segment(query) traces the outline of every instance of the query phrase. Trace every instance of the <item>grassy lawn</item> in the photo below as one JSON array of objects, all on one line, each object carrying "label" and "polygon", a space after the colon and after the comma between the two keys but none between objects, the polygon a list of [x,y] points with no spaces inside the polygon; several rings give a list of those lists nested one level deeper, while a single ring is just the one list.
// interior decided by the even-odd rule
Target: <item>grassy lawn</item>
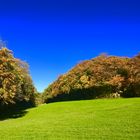
[{"label": "grassy lawn", "polygon": [[36,108],[29,109],[25,111],[23,117],[22,115],[17,118],[11,118],[0,121],[0,140],[85,140],[89,139],[90,140],[140,140],[140,98],[131,98],[129,99],[104,99],[81,101],[63,102],[47,104],[46,105],[42,105]]}]

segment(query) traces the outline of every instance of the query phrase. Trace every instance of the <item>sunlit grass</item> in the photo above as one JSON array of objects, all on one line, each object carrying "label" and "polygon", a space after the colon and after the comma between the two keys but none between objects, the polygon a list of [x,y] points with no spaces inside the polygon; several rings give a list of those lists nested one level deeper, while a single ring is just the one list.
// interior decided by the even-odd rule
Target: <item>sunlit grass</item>
[{"label": "sunlit grass", "polygon": [[106,99],[92,100],[82,101],[64,102],[54,103],[42,105],[36,108],[28,109],[26,114],[22,117],[14,119],[7,119],[0,122],[0,140],[47,140],[88,140],[86,139],[93,140],[140,140],[140,98],[131,98],[129,99]]}]

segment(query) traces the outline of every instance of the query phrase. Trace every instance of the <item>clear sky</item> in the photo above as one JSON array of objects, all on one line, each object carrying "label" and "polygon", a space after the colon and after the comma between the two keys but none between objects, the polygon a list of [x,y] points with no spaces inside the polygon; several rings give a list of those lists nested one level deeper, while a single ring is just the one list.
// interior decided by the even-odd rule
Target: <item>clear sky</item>
[{"label": "clear sky", "polygon": [[67,71],[80,61],[92,58],[96,56],[101,53],[107,53],[111,55],[126,56],[132,57],[133,56],[140,52],[140,0],[0,0],[0,38],[6,42],[8,48],[13,50],[15,56],[29,63],[30,67],[30,72],[36,87],[37,87],[38,91],[42,91],[52,82],[60,75]]}]

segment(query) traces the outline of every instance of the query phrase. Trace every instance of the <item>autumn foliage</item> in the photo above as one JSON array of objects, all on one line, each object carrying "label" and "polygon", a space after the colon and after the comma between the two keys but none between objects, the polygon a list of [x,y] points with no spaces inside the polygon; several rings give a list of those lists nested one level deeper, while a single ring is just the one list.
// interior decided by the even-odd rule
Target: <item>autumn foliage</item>
[{"label": "autumn foliage", "polygon": [[27,103],[34,104],[35,98],[35,93],[36,91],[31,78],[28,71],[28,65],[24,62],[21,61],[21,60],[14,58],[12,51],[9,50],[1,45],[0,54],[0,108],[5,106],[9,106],[13,104],[16,104],[22,102]]},{"label": "autumn foliage", "polygon": [[136,97],[140,96],[140,54],[138,54],[138,55],[132,58],[124,57],[101,55],[93,59],[85,61],[77,65],[67,73],[63,75],[62,75],[53,83],[46,89],[45,89],[43,94],[44,102],[49,102],[67,100],[91,99],[97,98],[108,97],[113,97],[117,95],[118,95],[118,97],[122,96],[123,97]]},{"label": "autumn foliage", "polygon": [[15,104],[30,104],[35,105],[36,101],[38,103],[44,102],[48,102],[68,100],[92,99],[96,98],[100,98],[127,97],[140,97],[140,54],[132,58],[125,57],[109,56],[104,54],[90,60],[84,61],[78,64],[68,72],[66,74],[62,75],[54,82],[50,86],[44,90],[44,92],[41,99],[39,93],[38,95],[34,86],[28,70],[28,64],[14,57],[12,51],[9,50],[0,43],[0,109],[5,106],[9,106]]}]

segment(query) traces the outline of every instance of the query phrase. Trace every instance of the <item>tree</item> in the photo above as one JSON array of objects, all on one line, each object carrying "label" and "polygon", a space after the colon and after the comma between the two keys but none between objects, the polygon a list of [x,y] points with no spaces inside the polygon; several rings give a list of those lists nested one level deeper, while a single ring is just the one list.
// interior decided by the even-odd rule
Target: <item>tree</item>
[{"label": "tree", "polygon": [[33,104],[35,100],[35,93],[36,91],[31,78],[28,71],[28,65],[24,62],[21,61],[21,60],[14,58],[12,51],[8,50],[7,48],[2,46],[2,44],[1,43],[0,56],[0,106],[10,105],[11,104],[15,104],[19,102],[30,102]]},{"label": "tree", "polygon": [[55,101],[64,100],[72,100],[85,99],[89,99],[105,97],[112,97],[113,93],[118,93],[119,95],[120,96],[125,97],[140,96],[140,54],[133,58],[123,57],[112,56],[104,55],[104,54],[92,59],[84,61],[78,64],[72,69],[65,74],[60,76],[60,77],[45,90],[43,96],[44,97],[46,102],[50,99]]}]

